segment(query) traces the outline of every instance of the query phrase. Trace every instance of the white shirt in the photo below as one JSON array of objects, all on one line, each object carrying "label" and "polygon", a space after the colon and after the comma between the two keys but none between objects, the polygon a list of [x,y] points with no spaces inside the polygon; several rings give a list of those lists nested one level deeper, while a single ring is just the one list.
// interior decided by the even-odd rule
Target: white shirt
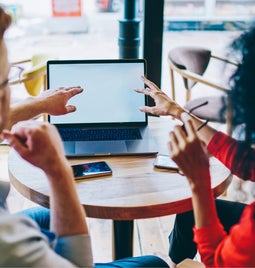
[{"label": "white shirt", "polygon": [[52,244],[50,244],[47,238],[40,230],[39,226],[31,219],[24,215],[11,215],[6,208],[6,201],[9,191],[9,182],[0,181],[0,267],[4,266],[47,267],[93,267],[93,261],[90,237],[89,235],[78,235],[56,238]]}]

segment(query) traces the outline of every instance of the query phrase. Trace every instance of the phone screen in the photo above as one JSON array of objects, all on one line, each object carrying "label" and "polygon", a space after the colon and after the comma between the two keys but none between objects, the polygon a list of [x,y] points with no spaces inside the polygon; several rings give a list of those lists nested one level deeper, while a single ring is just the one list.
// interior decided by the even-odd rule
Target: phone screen
[{"label": "phone screen", "polygon": [[73,172],[76,180],[77,179],[78,179],[90,177],[95,177],[99,176],[108,175],[112,174],[112,171],[108,164],[104,161],[99,161],[101,162],[83,163],[85,164],[72,165]]},{"label": "phone screen", "polygon": [[174,170],[178,170],[178,167],[176,163],[171,159],[169,155],[157,155],[157,156],[154,162],[154,166],[160,168]]}]

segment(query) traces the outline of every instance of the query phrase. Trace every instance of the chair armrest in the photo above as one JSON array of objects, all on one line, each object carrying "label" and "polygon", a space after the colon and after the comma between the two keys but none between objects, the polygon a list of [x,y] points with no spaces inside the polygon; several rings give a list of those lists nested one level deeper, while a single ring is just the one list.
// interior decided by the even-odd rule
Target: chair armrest
[{"label": "chair armrest", "polygon": [[184,260],[178,264],[177,265],[176,267],[179,268],[205,268],[205,265],[201,263],[187,258],[187,259]]},{"label": "chair armrest", "polygon": [[25,59],[23,60],[18,61],[14,62],[11,62],[11,65],[16,65],[26,63],[31,61],[31,59]]},{"label": "chair armrest", "polygon": [[216,82],[208,80],[206,77],[206,79],[202,76],[198,74],[194,73],[190,71],[177,68],[175,65],[171,64],[171,68],[181,75],[183,77],[187,79],[189,79],[195,81],[195,82],[204,84],[208,86],[210,86],[216,89],[228,93],[230,89],[225,86],[216,83]]},{"label": "chair armrest", "polygon": [[39,69],[34,69],[32,73],[30,70],[28,72],[24,72],[22,75],[22,77],[16,79],[9,82],[10,85],[13,85],[23,83],[27,81],[28,81],[39,78],[39,77],[46,76],[46,68],[37,68]]},{"label": "chair armrest", "polygon": [[237,67],[239,64],[237,62],[231,61],[225,58],[219,56],[213,55],[211,55],[212,58],[222,61],[229,64],[233,65]]},{"label": "chair armrest", "polygon": [[187,70],[182,70],[183,72],[183,76],[189,79],[196,81],[196,82],[206,84],[204,85],[210,86],[221,91],[225,92],[229,92],[230,89],[223,85],[217,84],[216,82],[206,79],[202,76],[194,73]]}]

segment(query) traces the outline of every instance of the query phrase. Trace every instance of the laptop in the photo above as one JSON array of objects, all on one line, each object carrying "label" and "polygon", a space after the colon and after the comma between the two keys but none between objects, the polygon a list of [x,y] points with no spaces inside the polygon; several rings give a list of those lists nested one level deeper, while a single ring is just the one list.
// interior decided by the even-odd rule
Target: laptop
[{"label": "laptop", "polygon": [[58,116],[48,116],[49,122],[57,127],[64,144],[65,153],[67,157],[99,156],[114,155],[154,155],[158,153],[157,148],[148,126],[148,121],[147,114],[139,111],[139,107],[147,104],[147,97],[134,91],[135,88],[145,88],[140,76],[145,74],[146,64],[144,59],[125,60],[121,59],[106,60],[51,60],[47,62],[47,82],[48,88],[53,88],[73,86],[80,86],[85,89],[82,93],[75,96],[69,100],[69,104],[75,105],[77,109],[74,113]]}]

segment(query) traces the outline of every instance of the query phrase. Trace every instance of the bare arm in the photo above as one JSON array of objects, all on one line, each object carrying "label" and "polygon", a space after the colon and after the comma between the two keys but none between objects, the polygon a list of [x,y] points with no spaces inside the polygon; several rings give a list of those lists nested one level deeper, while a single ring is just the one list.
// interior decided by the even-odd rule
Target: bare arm
[{"label": "bare arm", "polygon": [[[169,97],[152,82],[143,76],[142,78],[147,87],[144,89],[135,89],[136,92],[144,94],[153,98],[155,102],[155,106],[151,107],[147,106],[140,107],[140,110],[143,112],[164,116],[169,115],[183,122],[181,115],[183,113],[190,113]],[[198,133],[199,138],[207,145],[211,139],[217,131],[213,128],[207,125],[201,129]],[[191,120],[196,130],[202,123],[204,122],[197,117],[191,114],[189,114]]]},{"label": "bare arm", "polygon": [[54,126],[44,122],[32,121],[24,121],[14,125],[11,131],[4,131],[3,134],[4,138],[8,140],[11,146],[26,160],[32,164],[42,169],[46,173],[49,183],[51,192],[50,196],[51,218],[51,224],[52,230],[56,232],[57,236],[69,236],[79,234],[88,234],[88,230],[84,210],[80,203],[76,190],[72,171],[64,155],[63,146],[57,131]]},{"label": "bare arm", "polygon": [[209,166],[209,159],[197,135],[191,119],[181,117],[185,124],[186,134],[180,126],[176,126],[174,130],[170,133],[169,150],[171,157],[177,164],[187,178],[192,191],[192,200],[196,229],[210,225],[217,216],[213,195],[211,189],[211,184]]},{"label": "bare arm", "polygon": [[69,87],[65,88],[63,87],[61,88],[48,90],[43,92],[38,96],[34,97],[30,97],[18,103],[11,106],[10,110],[8,123],[6,127],[9,129],[16,123],[20,121],[31,119],[43,113],[54,115],[60,115],[76,111],[76,107],[72,105],[67,105],[68,100],[74,96],[81,93],[84,90],[80,87]]}]

